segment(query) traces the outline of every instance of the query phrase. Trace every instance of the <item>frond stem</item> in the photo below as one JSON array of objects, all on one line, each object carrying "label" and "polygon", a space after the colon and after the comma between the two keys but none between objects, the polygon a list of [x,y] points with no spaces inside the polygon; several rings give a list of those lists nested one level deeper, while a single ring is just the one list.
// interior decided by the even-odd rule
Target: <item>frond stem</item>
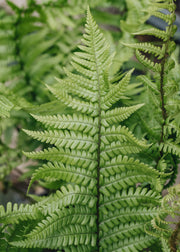
[{"label": "frond stem", "polygon": [[[160,91],[161,103],[161,107],[163,122],[161,130],[161,136],[159,144],[163,142],[164,138],[164,129],[167,117],[167,112],[165,107],[164,94],[164,68],[166,60],[166,56],[165,56],[162,61],[161,67],[160,80]],[[163,155],[163,151],[161,149],[160,153],[160,157],[164,156]],[[166,51],[167,49],[167,44],[166,46]]]},{"label": "frond stem", "polygon": [[[99,68],[98,68],[96,52],[94,42],[93,44],[93,48],[96,67],[96,71],[98,83],[98,138],[97,155],[97,201],[96,205],[97,213],[97,218],[96,222],[97,230],[97,242],[96,240],[97,252],[101,251],[100,250],[100,246],[99,241],[100,240],[99,236],[100,232],[99,225],[99,215],[100,197],[100,163],[101,145],[101,90],[99,74]],[[93,30],[92,32],[92,33],[94,37]],[[92,41],[94,41],[93,39]]]},{"label": "frond stem", "polygon": [[[161,63],[160,81],[160,94],[161,106],[161,110],[163,122],[161,128],[161,135],[159,143],[159,145],[164,142],[164,128],[166,124],[167,116],[167,112],[165,106],[165,101],[164,96],[165,98],[164,86],[164,82],[165,68],[165,64],[167,60],[168,56],[168,42],[167,43],[166,41],[165,50],[164,56]],[[156,167],[157,169],[159,162],[164,154],[162,149],[159,154],[159,156],[157,160]],[[170,40],[170,36],[169,39],[168,41]]]}]

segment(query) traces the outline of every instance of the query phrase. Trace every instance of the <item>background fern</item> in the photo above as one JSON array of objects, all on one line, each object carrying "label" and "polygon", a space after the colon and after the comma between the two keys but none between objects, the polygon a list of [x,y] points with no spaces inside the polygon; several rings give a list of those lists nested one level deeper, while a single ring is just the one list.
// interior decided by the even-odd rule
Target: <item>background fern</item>
[{"label": "background fern", "polygon": [[[135,33],[138,35],[144,35],[149,38],[154,35],[155,41],[142,43],[130,44],[128,46],[136,49],[136,57],[143,65],[153,71],[146,75],[141,75],[137,77],[145,87],[144,92],[134,99],[140,100],[146,104],[136,117],[136,121],[141,123],[136,125],[137,129],[141,128],[141,134],[153,144],[150,150],[146,156],[148,163],[153,165],[157,169],[161,171],[172,172],[171,176],[169,177],[170,181],[164,186],[167,187],[173,184],[176,177],[179,160],[179,123],[177,118],[179,118],[179,111],[178,107],[179,101],[179,82],[175,72],[178,72],[179,64],[172,54],[175,48],[175,43],[171,40],[177,28],[173,24],[175,17],[174,11],[176,7],[173,1],[165,1],[161,3],[156,2],[154,6],[150,6],[147,12],[163,19],[167,24],[166,30],[162,31],[155,28],[151,28]],[[160,13],[160,8],[166,7],[169,12],[167,15]],[[172,98],[174,103],[171,105]]]}]

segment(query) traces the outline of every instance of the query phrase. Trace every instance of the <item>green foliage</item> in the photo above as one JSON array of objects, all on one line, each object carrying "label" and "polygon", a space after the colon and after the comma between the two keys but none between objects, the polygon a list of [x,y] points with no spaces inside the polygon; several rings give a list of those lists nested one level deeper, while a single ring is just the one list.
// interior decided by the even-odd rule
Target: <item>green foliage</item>
[{"label": "green foliage", "polygon": [[[89,1],[45,1],[39,5],[33,0],[29,0],[27,9],[22,9],[9,2],[16,15],[7,17],[9,21],[17,26],[12,36],[16,37],[15,52],[11,46],[10,55],[18,55],[15,65],[9,68],[9,63],[5,63],[3,85],[0,92],[2,139],[0,170],[2,179],[17,163],[12,154],[12,163],[7,170],[9,150],[15,120],[21,122],[21,126],[25,128],[20,139],[25,139],[24,132],[34,140],[34,150],[38,145],[35,140],[42,142],[38,150],[29,151],[30,145],[23,151],[27,157],[41,160],[41,165],[33,174],[29,185],[28,192],[36,180],[50,191],[47,196],[28,195],[37,203],[16,205],[9,202],[6,207],[0,205],[0,246],[2,251],[44,251],[44,249],[53,249],[60,252],[80,251],[84,252],[143,251],[147,249],[154,251],[173,251],[178,249],[179,223],[174,222],[176,228],[172,229],[166,215],[179,216],[179,186],[171,188],[166,196],[162,198],[162,190],[174,182],[180,153],[179,142],[179,77],[178,73],[179,65],[173,53],[175,47],[172,38],[175,32],[174,21],[175,6],[172,0],[136,1],[125,1],[129,9],[126,22],[121,21],[123,36],[119,45],[123,48],[128,40],[128,47],[136,50],[136,57],[145,66],[147,74],[138,77],[143,87],[138,83],[130,84],[134,69],[119,74],[119,69],[124,67],[124,62],[128,61],[132,51],[114,54],[115,46],[108,43],[106,37],[111,41],[115,40],[105,32],[105,36],[99,29],[88,8],[84,35],[78,48],[71,56],[74,49],[74,37],[78,40],[82,22],[80,17]],[[153,36],[154,41],[137,43],[127,33],[126,29],[134,32],[151,14],[167,22],[167,27],[165,31],[144,26],[145,30],[137,32],[135,36]],[[37,83],[38,78],[47,83],[45,93]],[[104,3],[109,7],[109,1],[91,1],[91,7]],[[60,76],[52,84],[52,76],[58,72]],[[165,16],[160,10],[165,7],[170,13]],[[145,14],[138,14],[138,8],[145,8]],[[141,17],[132,25],[135,13]],[[115,63],[119,55],[125,55],[123,59]],[[102,11],[97,8],[93,10],[96,15]],[[35,106],[39,101],[46,101],[43,105]],[[119,10],[125,8],[115,3]],[[29,125],[35,120],[34,129]],[[9,87],[5,87],[7,82],[8,78],[10,82]],[[23,118],[27,118],[29,123],[24,123]],[[72,61],[70,66],[69,59],[72,55]],[[35,9],[39,15],[33,15]],[[31,113],[32,117],[27,116],[27,112]],[[3,43],[7,45],[7,37]],[[99,19],[104,20],[105,14]],[[116,24],[115,18],[111,23]],[[67,37],[63,34],[67,30]]]},{"label": "green foliage", "polygon": [[[33,177],[30,185],[38,178],[44,179],[45,183],[59,182],[59,190],[47,197],[41,199],[32,207],[46,216],[43,220],[37,216],[38,223],[32,229],[31,224],[27,226],[28,233],[21,238],[17,237],[11,243],[14,247],[51,248],[69,251],[112,251],[126,248],[139,250],[147,247],[155,241],[144,232],[144,225],[157,213],[155,209],[159,203],[161,187],[158,177],[162,175],[157,171],[135,159],[128,157],[131,153],[139,153],[142,149],[147,148],[146,143],[135,138],[128,128],[119,126],[119,122],[129,117],[135,110],[139,109],[142,105],[118,108],[115,105],[118,100],[119,95],[123,95],[129,82],[132,71],[128,72],[117,84],[110,84],[108,74],[112,59],[109,53],[109,47],[88,9],[87,17],[86,32],[83,36],[82,43],[79,47],[82,51],[75,53],[72,64],[77,73],[67,72],[67,78],[63,80],[58,80],[59,85],[47,86],[54,95],[72,109],[73,114],[58,116],[33,116],[51,129],[41,132],[25,130],[25,132],[34,138],[56,146],[37,152],[25,153],[28,157],[50,161],[37,170]],[[142,183],[151,181],[151,191],[141,187]],[[22,216],[18,218],[19,222],[28,217],[26,210]],[[125,213],[127,218],[121,221]],[[118,116],[118,112],[122,112],[122,116]],[[13,212],[16,217],[16,208]],[[133,218],[132,211],[135,213]]]},{"label": "green foliage", "polygon": [[[8,0],[7,5],[12,9],[13,15],[2,10],[0,12],[1,19],[0,24],[1,31],[0,34],[0,99],[0,132],[3,139],[7,132],[14,129],[14,132],[18,132],[18,137],[16,143],[16,150],[19,154],[16,159],[21,162],[22,158],[19,149],[33,150],[34,146],[25,135],[19,133],[19,129],[28,127],[26,123],[36,126],[34,120],[28,116],[27,112],[32,113],[35,111],[40,114],[47,113],[47,108],[50,115],[58,110],[54,110],[54,106],[58,106],[59,112],[64,111],[64,106],[56,102],[53,96],[49,94],[42,83],[52,84],[54,81],[54,76],[65,77],[63,69],[65,65],[70,71],[72,68],[69,63],[77,43],[80,39],[80,33],[82,29],[82,23],[84,19],[84,13],[89,3],[91,7],[107,3],[104,0],[94,1],[45,1],[41,4],[36,1],[32,0],[26,3],[26,7],[20,7]],[[8,151],[9,161],[14,157],[13,151],[8,144],[2,141],[1,148],[3,154]],[[1,178],[5,177],[11,169],[7,169],[5,173],[3,169]],[[47,103],[38,108],[33,106],[42,103]],[[14,141],[13,136],[9,142]],[[99,15],[103,12],[99,10]],[[2,163],[3,167],[7,163]]]},{"label": "green foliage", "polygon": [[[152,70],[149,75],[141,75],[137,77],[145,87],[144,91],[138,98],[139,101],[145,103],[145,106],[138,113],[138,117],[139,124],[135,125],[138,127],[140,126],[142,131],[142,135],[146,137],[152,145],[149,152],[149,156],[147,162],[152,164],[157,170],[168,172],[173,172],[169,178],[171,180],[164,186],[167,187],[173,184],[176,177],[180,154],[179,143],[180,145],[179,136],[179,116],[180,118],[179,109],[179,105],[180,101],[179,96],[179,77],[174,73],[178,71],[179,66],[172,54],[175,49],[175,44],[172,38],[177,28],[173,24],[175,17],[175,4],[171,1],[164,1],[161,3],[155,1],[155,4],[147,8],[146,12],[162,19],[168,24],[165,31],[158,30],[157,28],[150,28],[136,33],[136,35],[141,35],[146,36],[150,39],[154,38],[153,42],[148,41],[148,42],[132,44],[127,44],[128,47],[135,49],[137,59],[146,67],[151,70]],[[166,15],[159,12],[160,7],[165,8],[170,12]]]},{"label": "green foliage", "polygon": [[[180,247],[180,224],[179,220],[178,220],[180,215],[180,186],[176,185],[168,189],[168,194],[164,196],[164,197],[161,202],[161,214],[156,216],[156,217],[152,219],[150,227],[147,227],[147,233],[150,233],[152,236],[161,238],[162,248],[163,251],[179,251]],[[163,214],[164,212],[164,216],[168,216],[168,220],[162,218]],[[176,217],[178,221],[174,221]]]}]

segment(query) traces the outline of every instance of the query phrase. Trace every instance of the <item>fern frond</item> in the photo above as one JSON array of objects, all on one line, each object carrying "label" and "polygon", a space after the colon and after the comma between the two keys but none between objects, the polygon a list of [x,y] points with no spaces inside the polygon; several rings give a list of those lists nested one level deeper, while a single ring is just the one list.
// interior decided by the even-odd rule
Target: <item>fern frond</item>
[{"label": "fern frond", "polygon": [[70,184],[65,185],[67,186],[62,186],[60,190],[57,190],[55,194],[49,196],[48,201],[46,198],[38,203],[36,204],[39,204],[39,207],[44,214],[51,213],[65,207],[76,205],[80,205],[89,207],[90,209],[94,209],[97,200],[94,191],[96,190],[91,190],[88,188],[81,186]]},{"label": "fern frond", "polygon": [[59,162],[49,163],[46,166],[46,164],[41,167],[43,168],[39,168],[33,175],[29,185],[28,190],[28,192],[33,182],[36,180],[42,179],[48,181],[62,180],[68,182],[74,183],[85,186],[88,186],[88,188],[93,189],[96,184],[95,173],[96,172],[91,172],[81,168],[79,168],[72,166],[66,164],[66,167],[63,163]]},{"label": "fern frond", "polygon": [[137,50],[135,51],[136,57],[145,67],[146,67],[156,72],[160,73],[161,71],[161,67],[160,63],[155,63],[149,59],[144,56],[139,50]]},{"label": "fern frond", "polygon": [[[76,70],[72,73],[66,69],[67,78],[53,85],[48,85],[48,89],[63,103],[74,110],[72,114],[55,115],[51,116],[32,115],[49,129],[40,132],[27,130],[24,131],[34,138],[57,146],[35,152],[25,153],[30,158],[40,159],[50,161],[35,172],[29,186],[36,180],[41,180],[51,183],[56,182],[56,193],[43,197],[32,196],[37,202],[34,206],[47,217],[37,220],[34,226],[28,230],[22,238],[14,240],[11,244],[16,247],[31,248],[45,248],[58,249],[64,251],[81,251],[85,252],[96,251],[136,251],[144,249],[156,241],[146,233],[144,227],[159,211],[160,192],[162,188],[160,177],[164,178],[164,174],[133,158],[129,158],[127,154],[137,153],[150,146],[143,140],[138,140],[127,127],[118,125],[135,111],[140,108],[142,104],[129,107],[118,107],[117,103],[124,94],[130,79],[133,70],[129,71],[117,84],[111,84],[109,71],[112,60],[109,51],[109,46],[99,30],[88,8],[87,15],[87,23],[80,50],[73,58],[72,66]],[[148,184],[150,190],[143,188],[144,184]]]},{"label": "fern frond", "polygon": [[102,149],[101,157],[103,161],[109,161],[113,158],[114,158],[119,155],[126,155],[134,153],[138,153],[142,151],[142,148],[141,148],[135,144],[131,142],[126,142],[122,143],[119,141],[115,142],[113,142],[103,150]]},{"label": "fern frond", "polygon": [[156,37],[163,40],[163,41],[167,41],[168,38],[167,37],[166,31],[160,30],[156,28],[151,28],[147,29],[133,33],[133,35],[148,35]]},{"label": "fern frond", "polygon": [[126,127],[125,126],[121,126],[115,127],[117,126],[112,126],[111,128],[103,129],[102,127],[102,134],[103,132],[102,141],[105,145],[108,144],[113,143],[117,141],[120,141],[120,143],[125,142],[131,143],[140,148],[148,148],[148,145],[144,142],[146,141],[141,141],[134,137],[134,136],[130,130]]},{"label": "fern frond", "polygon": [[60,161],[67,164],[72,165],[83,168],[87,168],[91,170],[94,170],[97,164],[96,159],[96,153],[91,153],[83,151],[72,150],[60,148],[58,149],[54,147],[53,148],[49,148],[44,150],[45,151],[41,151],[26,153],[24,153],[27,157],[36,159],[40,159],[52,161]]},{"label": "fern frond", "polygon": [[65,72],[71,81],[71,83],[79,84],[77,85],[83,88],[86,88],[86,90],[90,90],[97,91],[97,87],[98,86],[94,85],[94,81],[90,79],[88,79],[80,75],[74,74],[70,72],[66,69],[65,70],[64,68]]},{"label": "fern frond", "polygon": [[159,18],[163,20],[169,25],[170,25],[175,22],[176,17],[174,13],[169,14],[165,14],[159,11],[153,11],[150,13],[154,16]]},{"label": "fern frond", "polygon": [[114,211],[123,207],[126,207],[131,206],[129,207],[137,206],[141,203],[142,205],[148,202],[149,205],[154,204],[155,204],[159,205],[159,201],[160,197],[157,192],[156,192],[149,190],[148,192],[146,188],[143,189],[139,187],[136,189],[135,189],[132,187],[130,187],[129,190],[124,190],[114,193],[116,194],[111,194],[111,196],[110,197],[106,196],[102,196],[101,200],[102,202],[100,208],[104,214],[107,214],[109,210],[110,211]]},{"label": "fern frond", "polygon": [[[170,217],[174,218],[175,216],[179,216],[180,212],[179,210],[180,202],[180,189],[179,185],[176,185],[168,189],[168,194],[164,196],[164,197],[161,201],[161,213],[154,217],[151,222],[151,226],[153,227],[153,231],[149,230],[147,230],[147,233],[150,232],[152,236],[159,237],[161,241],[163,251],[174,251],[178,249],[179,247],[179,239],[178,235],[179,231],[179,221],[178,223],[174,223],[171,219]],[[170,221],[165,220],[168,214],[169,216]],[[172,224],[176,224],[177,225],[172,225]]]},{"label": "fern frond", "polygon": [[115,85],[111,85],[110,91],[105,95],[104,99],[102,99],[102,109],[106,110],[108,109],[119,100],[119,96],[122,95],[123,95],[130,80],[131,75],[133,71],[134,70],[130,70],[125,76],[119,83]]},{"label": "fern frond", "polygon": [[142,233],[144,228],[143,222],[142,224],[141,222],[135,223],[131,222],[131,224],[122,224],[111,229],[112,230],[107,233],[109,234],[105,233],[104,232],[103,237],[104,238],[100,239],[100,243],[102,247],[102,248],[106,248],[110,246],[110,244],[113,244],[117,242],[125,237],[130,237],[134,234],[138,235]]},{"label": "fern frond", "polygon": [[105,126],[118,123],[125,120],[126,119],[133,113],[144,105],[145,104],[140,104],[132,106],[128,107],[125,107],[115,108],[104,113],[103,111],[102,113],[102,125]]},{"label": "fern frond", "polygon": [[94,140],[91,136],[86,135],[79,132],[77,134],[76,132],[71,130],[71,132],[67,131],[58,130],[57,132],[56,130],[50,131],[36,131],[24,130],[24,132],[35,139],[39,140],[40,141],[48,143],[53,144],[58,147],[69,148],[73,150],[73,149],[80,150],[87,150],[91,153],[92,153],[96,150],[97,146],[96,147],[95,141],[97,141],[97,139]]},{"label": "fern frond", "polygon": [[93,231],[93,230],[90,232],[87,226],[84,226],[76,224],[74,225],[70,225],[66,227],[63,228],[59,233],[55,232],[55,234],[54,235],[51,231],[51,236],[46,235],[48,236],[46,238],[44,234],[43,235],[43,239],[38,236],[38,235],[30,239],[27,239],[23,241],[11,242],[12,245],[20,247],[27,247],[34,248],[38,247],[43,248],[43,247],[57,249],[61,248],[62,249],[67,246],[71,246],[72,244],[77,245],[81,244],[85,245],[89,245],[89,244],[93,247],[95,246],[96,240],[96,236]]},{"label": "fern frond", "polygon": [[[101,171],[103,175],[103,176],[108,177],[111,175],[114,175],[123,172],[131,170],[139,170],[140,173],[146,171],[147,171],[148,174],[152,174],[152,176],[158,176],[160,173],[152,167],[150,167],[146,164],[142,163],[138,160],[136,160],[127,156],[119,156],[121,155],[117,156],[113,159],[109,160],[109,161],[104,163],[103,161]],[[163,175],[162,173],[161,176]]]},{"label": "fern frond", "polygon": [[96,118],[89,117],[85,115],[80,114],[78,115],[75,114],[71,115],[61,115],[45,116],[41,116],[32,114],[33,117],[40,122],[47,126],[50,126],[56,129],[63,129],[74,130],[86,133],[92,136],[96,134],[97,132],[98,123],[96,119]]},{"label": "fern frond", "polygon": [[168,142],[162,143],[160,144],[159,148],[165,152],[171,153],[175,155],[180,156],[180,147],[174,143],[173,143],[169,141],[166,141]]},{"label": "fern frond", "polygon": [[151,81],[149,77],[148,79],[148,77],[144,75],[140,75],[139,77],[138,75],[138,79],[141,81],[151,89],[155,94],[159,94],[159,90],[157,88],[156,84]]},{"label": "fern frond", "polygon": [[176,5],[171,1],[168,2],[167,0],[168,3],[164,2],[160,3],[157,2],[156,4],[155,2],[153,7],[156,9],[158,8],[161,9],[166,9],[170,11],[168,12],[174,12],[176,9]]},{"label": "fern frond", "polygon": [[70,95],[68,95],[65,91],[58,89],[58,90],[52,87],[48,86],[47,86],[50,91],[62,102],[67,106],[80,112],[85,114],[89,114],[93,116],[97,116],[97,111],[98,107],[91,102],[87,102],[74,98]]},{"label": "fern frond", "polygon": [[114,252],[121,251],[137,251],[137,252],[141,250],[146,247],[148,247],[152,244],[154,243],[155,239],[147,235],[140,234],[140,235],[129,237],[131,238],[126,238],[122,240],[115,242],[111,245],[106,248],[104,248],[104,252],[108,252],[110,251]]},{"label": "fern frond", "polygon": [[19,205],[15,203],[13,206],[11,202],[8,202],[6,207],[6,211],[2,205],[0,207],[0,223],[9,224],[9,223],[13,224],[16,223],[30,219],[36,219],[42,217],[42,213],[36,208],[32,205],[25,205],[21,204],[18,206]]},{"label": "fern frond", "polygon": [[109,178],[105,178],[104,180],[104,184],[105,185],[101,186],[101,191],[104,195],[109,196],[114,193],[118,190],[118,191],[122,189],[126,189],[130,186],[135,186],[139,183],[143,183],[144,181],[148,181],[155,184],[157,183],[153,180],[157,178],[156,177],[154,178],[150,175],[140,174],[140,172],[137,172],[130,171],[119,174],[114,175],[116,176],[110,176]]},{"label": "fern frond", "polygon": [[137,50],[142,51],[145,53],[154,54],[158,59],[162,59],[164,55],[165,51],[165,46],[163,45],[162,47],[158,46],[156,46],[147,42],[148,43],[144,43],[128,44],[124,44],[128,47],[133,48]]},{"label": "fern frond", "polygon": [[105,215],[100,225],[102,229],[104,232],[108,232],[108,230],[116,225],[118,225],[122,223],[129,223],[135,221],[146,222],[150,221],[153,217],[157,216],[157,211],[156,207],[148,207],[150,208],[142,207],[126,207],[124,208],[118,209],[113,212],[109,211],[107,215]]},{"label": "fern frond", "polygon": [[0,95],[0,117],[5,118],[5,117],[9,117],[10,113],[10,112],[14,106],[14,104],[8,99],[4,96],[2,95]]},{"label": "fern frond", "polygon": [[166,240],[163,238],[161,238],[161,240],[162,248],[163,252],[171,252],[171,251]]},{"label": "fern frond", "polygon": [[62,209],[62,211],[58,211],[53,213],[48,216],[46,220],[43,220],[43,222],[38,224],[38,225],[33,231],[26,236],[29,238],[36,236],[34,235],[41,236],[38,238],[43,238],[43,232],[46,232],[47,236],[51,234],[51,229],[55,229],[57,225],[59,230],[67,225],[76,224],[80,224],[85,225],[89,224],[92,228],[94,226],[96,218],[96,216],[94,212],[86,206],[77,205],[74,207],[75,206],[71,206],[66,210],[67,209]]}]

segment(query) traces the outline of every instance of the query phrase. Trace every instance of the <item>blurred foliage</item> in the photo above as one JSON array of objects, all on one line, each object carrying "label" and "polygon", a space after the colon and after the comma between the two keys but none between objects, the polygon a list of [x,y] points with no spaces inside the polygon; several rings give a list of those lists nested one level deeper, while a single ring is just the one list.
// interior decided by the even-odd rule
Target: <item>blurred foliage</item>
[{"label": "blurred foliage", "polygon": [[[2,9],[0,11],[0,99],[0,115],[1,119],[0,123],[1,145],[1,179],[9,173],[11,169],[16,167],[17,164],[22,163],[22,157],[21,150],[32,150],[35,145],[37,148],[39,144],[31,141],[25,134],[21,132],[21,128],[26,128],[27,124],[34,128],[39,127],[37,123],[28,114],[35,112],[41,114],[47,113],[52,114],[58,109],[60,114],[64,110],[64,106],[58,102],[49,93],[45,87],[44,83],[49,84],[54,84],[54,76],[64,78],[64,67],[70,70],[70,66],[69,61],[83,31],[83,27],[87,5],[90,5],[95,16],[99,18],[99,22],[105,30],[111,36],[105,25],[107,24],[117,28],[115,33],[116,41],[121,35],[119,28],[119,20],[125,18],[125,0],[119,5],[117,0],[113,7],[117,14],[111,13],[112,2],[104,0],[88,1],[74,1],[76,0],[66,1],[59,0],[53,1],[44,1],[40,4],[33,0],[28,0],[25,7],[19,7],[10,1],[6,1],[13,13],[8,13]],[[15,166],[11,164],[5,169],[7,162],[10,164],[12,159],[17,161]],[[12,132],[8,137],[8,142],[4,141],[8,132]],[[11,148],[8,144],[14,142],[15,147]],[[13,138],[13,132],[17,133],[17,138]],[[35,105],[39,105],[38,109]]]}]

